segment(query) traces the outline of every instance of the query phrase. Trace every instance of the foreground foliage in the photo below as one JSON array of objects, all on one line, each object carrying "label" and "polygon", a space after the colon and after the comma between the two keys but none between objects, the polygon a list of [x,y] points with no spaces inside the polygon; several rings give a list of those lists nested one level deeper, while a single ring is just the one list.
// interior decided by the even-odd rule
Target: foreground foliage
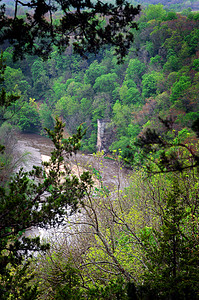
[{"label": "foreground foliage", "polygon": [[[133,39],[133,34],[128,29],[129,26],[137,28],[136,24],[133,20],[140,10],[139,5],[135,8],[124,0],[117,0],[115,5],[108,3],[104,3],[100,1],[80,0],[76,1],[56,0],[50,3],[44,0],[38,1],[22,1],[16,0],[15,5],[14,16],[8,16],[6,13],[6,3],[0,7],[0,23],[1,37],[0,42],[9,41],[14,47],[14,54],[15,58],[21,58],[28,53],[41,56],[47,58],[52,49],[53,45],[57,46],[61,52],[72,43],[75,51],[86,57],[86,51],[97,53],[102,46],[109,44],[113,45],[120,60],[126,55]],[[20,7],[25,7],[26,17],[19,15],[18,11]],[[55,17],[55,12],[59,12],[59,17]]]},{"label": "foreground foliage", "polygon": [[[49,108],[68,121],[67,125],[71,131],[76,127],[76,123],[87,122],[91,125],[90,136],[87,141],[87,149],[94,150],[97,118],[111,117],[116,131],[116,141],[112,147],[122,148],[121,153],[128,163],[138,162],[138,151],[143,161],[129,180],[128,187],[122,191],[120,187],[120,179],[114,191],[110,191],[103,183],[101,169],[93,171],[98,185],[94,187],[89,172],[84,172],[79,178],[71,173],[65,160],[80,148],[81,130],[67,140],[62,140],[63,124],[57,120],[55,130],[47,130],[55,146],[50,162],[27,173],[22,170],[11,179],[3,178],[0,190],[0,264],[0,294],[2,299],[153,299],[190,300],[199,298],[198,274],[199,242],[198,236],[199,222],[198,193],[198,79],[198,14],[189,14],[186,18],[181,15],[166,12],[161,5],[147,7],[139,20],[141,30],[139,34],[128,29],[129,4],[117,0],[117,6],[103,5],[98,1],[93,5],[88,1],[64,1],[60,3],[66,14],[60,22],[52,22],[51,14],[55,8],[44,1],[26,3],[35,12],[27,18],[18,18],[18,6],[22,1],[16,1],[14,18],[5,17],[3,6],[1,13],[1,30],[6,26],[2,39],[9,39],[14,47],[6,50],[7,59],[22,52],[47,55],[53,42],[55,46],[48,62],[38,58],[34,60],[28,56],[20,66],[25,71],[27,63],[30,75],[27,81],[18,65],[11,62],[6,72],[4,63],[1,59],[1,69],[7,80],[1,82],[1,122],[9,119],[25,131],[40,131],[40,123],[53,126],[52,113],[44,114]],[[91,54],[86,62],[73,55],[70,46],[64,56],[58,55],[62,41],[66,47],[71,35],[64,35],[65,41],[58,35],[76,23],[77,27],[73,37],[80,39],[80,44],[75,42],[75,47],[81,54],[87,50],[97,50],[104,43],[114,44],[119,54],[124,55],[134,33],[136,42],[124,65],[119,68],[110,50],[100,53],[95,62]],[[59,238],[42,243],[39,238],[25,238],[25,231],[32,226],[48,227],[60,224],[65,225]],[[109,22],[94,16],[96,12],[111,16]],[[122,37],[118,31],[121,24],[125,26]],[[5,159],[1,155],[1,172],[5,165]],[[88,43],[84,39],[85,32],[89,34]],[[118,179],[121,165],[118,157]],[[40,254],[31,259],[31,254],[36,252]],[[70,14],[71,3],[76,10]],[[45,17],[48,11],[50,16],[50,23]],[[127,43],[123,47],[123,40],[127,36]],[[162,125],[156,121],[159,114]],[[131,10],[131,16],[139,12]],[[0,152],[4,152],[4,146],[0,146]],[[47,35],[41,31],[45,26]],[[9,91],[11,95],[6,95],[5,88]],[[32,92],[37,99],[30,98]],[[137,146],[134,142],[139,134]],[[21,34],[22,29],[29,34]],[[38,266],[34,271],[32,265]],[[88,7],[89,11],[81,9]],[[22,95],[19,101],[18,93]],[[98,158],[101,167],[100,154]]]},{"label": "foreground foliage", "polygon": [[[63,124],[57,120],[55,127],[53,131],[48,130],[48,133],[54,144],[55,148],[52,153],[50,161],[43,163],[43,167],[34,167],[31,172],[24,172],[22,169],[14,175],[7,185],[0,187],[0,218],[1,222],[0,229],[0,260],[1,266],[0,291],[1,299],[7,299],[11,295],[13,298],[15,294],[19,292],[16,282],[16,277],[23,278],[18,284],[23,285],[23,279],[28,263],[27,257],[31,256],[33,252],[47,249],[49,245],[41,244],[39,237],[33,238],[28,238],[24,235],[26,230],[32,227],[46,228],[63,223],[65,215],[73,213],[77,208],[77,204],[83,199],[85,191],[92,185],[92,181],[88,172],[84,172],[79,178],[71,173],[67,163],[67,159],[80,148],[80,141],[82,134],[80,127],[77,133],[67,140],[63,140]],[[24,281],[30,281],[25,277]],[[25,291],[23,289],[22,294],[24,296]]]},{"label": "foreground foliage", "polygon": [[175,174],[171,173],[161,173],[147,178],[144,171],[135,172],[131,178],[129,187],[121,192],[116,186],[116,191],[111,193],[103,186],[102,182],[95,188],[92,194],[87,194],[83,203],[78,206],[81,212],[69,219],[58,240],[51,240],[52,249],[39,259],[37,272],[41,286],[39,290],[41,291],[40,299],[55,297],[65,290],[68,285],[65,275],[72,271],[70,283],[73,277],[78,278],[78,294],[76,299],[185,299],[198,299],[199,282],[198,273],[198,258],[199,243],[198,232],[199,216],[198,193],[198,172],[194,169],[189,169]]}]

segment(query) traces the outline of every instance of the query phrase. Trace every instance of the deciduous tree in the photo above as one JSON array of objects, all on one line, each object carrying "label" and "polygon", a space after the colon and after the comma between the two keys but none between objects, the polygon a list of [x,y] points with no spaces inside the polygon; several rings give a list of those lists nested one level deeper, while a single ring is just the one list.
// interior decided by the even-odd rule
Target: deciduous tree
[{"label": "deciduous tree", "polygon": [[[133,20],[140,10],[139,6],[135,8],[124,0],[117,0],[115,5],[106,3],[99,1],[95,2],[90,0],[64,1],[57,0],[50,3],[44,0],[32,1],[24,1],[17,0],[15,3],[15,9],[13,17],[6,16],[5,11],[6,6],[2,4],[0,14],[0,28],[2,31],[1,42],[8,40],[14,47],[14,51],[15,57],[23,57],[25,53],[30,53],[47,57],[49,53],[52,49],[52,45],[57,45],[61,51],[72,43],[76,51],[85,56],[86,51],[93,52],[97,52],[103,45],[108,44],[115,46],[115,50],[120,60],[125,56],[133,38],[133,34],[128,30],[128,26],[137,28],[136,24]],[[30,10],[27,14],[25,20],[18,15],[18,9],[20,5]],[[60,9],[63,15],[58,22],[54,22],[54,13]],[[100,15],[100,18],[96,18],[96,15]]]}]

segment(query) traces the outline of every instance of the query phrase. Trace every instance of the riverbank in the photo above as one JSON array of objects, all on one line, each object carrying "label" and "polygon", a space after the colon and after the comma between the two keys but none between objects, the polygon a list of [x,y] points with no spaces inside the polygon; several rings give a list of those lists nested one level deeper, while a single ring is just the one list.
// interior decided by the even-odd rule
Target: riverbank
[{"label": "riverbank", "polygon": [[[111,189],[113,187],[117,186],[121,189],[128,185],[128,179],[132,171],[126,168],[122,167],[120,163],[114,160],[105,159],[102,155],[98,155],[84,154],[79,152],[71,157],[69,163],[76,166],[76,168],[79,168],[90,171],[92,173],[102,181],[104,185]],[[18,157],[24,157],[20,166],[24,168],[24,170],[29,171],[31,170],[33,165],[41,166],[42,161],[42,157],[46,157],[50,156],[53,149],[53,144],[51,140],[45,136],[41,136],[37,134],[17,133],[16,135],[17,143],[16,148],[16,152]]]}]

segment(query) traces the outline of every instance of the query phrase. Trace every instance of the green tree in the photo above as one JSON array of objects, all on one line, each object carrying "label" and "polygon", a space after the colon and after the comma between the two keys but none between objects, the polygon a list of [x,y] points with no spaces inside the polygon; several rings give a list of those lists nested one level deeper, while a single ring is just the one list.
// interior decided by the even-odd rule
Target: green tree
[{"label": "green tree", "polygon": [[169,20],[173,20],[177,19],[177,15],[175,11],[169,11],[165,17],[162,19],[166,21]]},{"label": "green tree", "polygon": [[64,80],[62,76],[60,77],[56,80],[55,80],[53,84],[52,89],[54,93],[54,95],[51,94],[51,97],[56,101],[57,101],[66,94],[67,87],[69,83],[68,84],[63,82]]},{"label": "green tree", "polygon": [[[198,299],[198,256],[199,240],[196,232],[197,232],[198,205],[196,204],[197,182],[198,178],[195,180],[190,180],[191,173],[185,171],[184,174],[179,175],[180,179],[175,175],[171,175],[169,179],[171,186],[169,193],[165,193],[163,203],[159,203],[159,208],[157,212],[161,218],[162,222],[159,228],[152,227],[144,228],[141,232],[141,239],[143,243],[146,268],[143,277],[144,282],[143,287],[147,289],[146,293],[156,299]],[[192,191],[190,197],[185,190],[187,187]],[[184,181],[184,187],[180,184]],[[185,180],[186,176],[189,179]]]},{"label": "green tree", "polygon": [[[11,42],[14,47],[14,53],[15,57],[22,57],[27,53],[39,55],[46,58],[52,50],[54,44],[62,51],[72,43],[75,51],[85,56],[85,52],[97,52],[104,45],[109,44],[115,46],[115,51],[120,61],[127,53],[127,49],[129,49],[131,41],[133,41],[133,34],[128,30],[129,26],[137,28],[137,24],[133,20],[135,16],[139,13],[140,7],[135,8],[124,0],[120,1],[116,1],[115,5],[98,1],[59,1],[57,0],[48,4],[45,0],[39,1],[28,1],[26,2],[16,1],[15,6],[14,17],[6,16],[5,11],[7,5],[1,5],[0,19],[2,32],[1,42],[7,40]],[[31,10],[24,19],[18,16],[18,10],[21,5]],[[54,22],[53,15],[59,9],[63,14],[59,21]],[[71,41],[71,31],[74,35]],[[103,17],[96,18],[96,14]],[[109,22],[105,22],[107,17],[109,18]]]},{"label": "green tree", "polygon": [[114,73],[110,73],[102,75],[95,80],[95,83],[93,87],[96,92],[99,92],[112,93],[114,89],[118,86],[117,79],[117,75]]},{"label": "green tree", "polygon": [[124,81],[122,86],[119,91],[120,99],[122,100],[123,104],[127,105],[134,104],[140,104],[142,102],[142,98],[138,89],[135,83],[134,82],[134,87],[133,84],[130,84],[130,88],[128,88],[129,82],[125,81]]},{"label": "green tree", "polygon": [[80,115],[79,103],[74,97],[68,96],[64,96],[56,103],[55,110],[56,114],[63,117],[66,122],[67,129],[71,132],[75,132],[74,131],[80,122],[79,113]]},{"label": "green tree", "polygon": [[144,10],[144,14],[146,18],[147,21],[154,20],[161,20],[165,18],[166,14],[166,10],[164,9],[164,5],[159,3],[160,4],[152,5],[154,4],[149,4],[147,8]]},{"label": "green tree", "polygon": [[117,141],[113,142],[111,146],[110,145],[110,150],[114,152],[115,150],[118,151],[119,151],[120,148],[120,153],[124,162],[130,165],[133,163],[135,163],[137,150],[134,144],[141,129],[139,125],[137,124],[129,124],[126,130],[126,131],[125,135],[120,136],[120,137]]},{"label": "green tree", "polygon": [[35,100],[30,98],[30,101],[25,103],[24,103],[22,107],[17,115],[17,124],[19,127],[23,132],[39,132],[41,128],[40,118],[38,109],[34,101]]},{"label": "green tree", "polygon": [[[154,177],[151,181],[158,181],[158,178],[168,184],[166,189],[159,183],[159,187],[152,188],[152,192],[156,193],[152,199],[154,203],[155,214],[160,220],[159,227],[156,223],[152,226],[141,229],[141,239],[143,243],[144,251],[143,253],[146,266],[143,276],[143,280],[141,289],[144,295],[146,293],[145,297],[151,297],[154,299],[198,299],[198,265],[197,267],[199,240],[196,234],[198,211],[197,196],[198,174],[195,169],[191,166],[187,172],[186,167],[182,172],[176,169],[174,174],[169,167],[167,175],[163,174]],[[156,194],[157,190],[160,196]]]},{"label": "green tree", "polygon": [[33,92],[36,99],[37,97],[37,100],[41,100],[39,99],[44,97],[43,96],[47,93],[45,92],[50,90],[50,84],[48,75],[46,69],[45,71],[44,62],[43,63],[42,59],[38,59],[36,60],[35,60],[31,67],[31,70],[33,82]]},{"label": "green tree", "polygon": [[167,61],[164,66],[163,69],[164,72],[169,72],[169,73],[171,72],[178,71],[182,65],[180,59],[176,56],[178,55],[173,54],[175,55],[170,55],[167,60]]},{"label": "green tree", "polygon": [[[23,236],[24,231],[32,226],[38,226],[42,228],[46,228],[50,225],[60,224],[64,221],[64,217],[68,212],[69,206],[71,211],[75,211],[78,201],[82,200],[87,187],[93,185],[89,173],[85,171],[79,178],[71,174],[71,171],[64,161],[64,157],[68,157],[74,153],[79,149],[82,136],[80,127],[77,133],[68,139],[63,141],[63,124],[57,120],[54,131],[48,130],[48,133],[53,142],[55,147],[52,153],[51,160],[44,163],[44,167],[49,171],[45,171],[41,168],[35,166],[32,171],[28,173],[21,170],[12,178],[8,184],[7,188],[3,187],[0,188],[1,205],[0,206],[1,213],[0,248],[1,275],[0,280],[0,291],[1,299],[7,299],[10,297],[22,296],[26,299],[34,299],[33,296],[28,298],[31,289],[27,284],[31,278],[26,277],[26,271],[29,263],[27,258],[32,252],[47,249],[48,245],[41,244],[39,237],[35,238],[27,238]],[[31,179],[41,178],[38,184]],[[41,200],[43,195],[46,201]],[[59,170],[62,163],[63,169]],[[15,277],[19,280],[17,284]]]},{"label": "green tree", "polygon": [[142,78],[146,70],[146,65],[139,60],[137,59],[131,59],[128,66],[126,70],[126,79],[129,80],[133,80],[139,86],[140,86]]},{"label": "green tree", "polygon": [[157,55],[153,57],[151,57],[150,61],[150,65],[151,65],[158,68],[159,67],[161,66],[162,61],[161,56]]},{"label": "green tree", "polygon": [[75,100],[79,102],[81,101],[81,99],[85,97],[90,98],[93,96],[93,90],[90,84],[82,84],[84,83],[74,81],[74,80],[70,82],[70,78],[67,82],[68,86],[67,87],[67,95],[71,97]]},{"label": "green tree", "polygon": [[193,68],[195,71],[199,71],[199,59],[194,59],[193,64]]},{"label": "green tree", "polygon": [[44,132],[45,128],[47,128],[51,130],[54,128],[54,121],[51,110],[50,109],[46,103],[44,103],[40,105],[39,110],[40,121],[43,131],[43,132],[41,133],[46,134],[46,132]]},{"label": "green tree", "polygon": [[184,91],[185,91],[190,87],[191,83],[190,77],[186,76],[182,75],[184,76],[181,76],[179,80],[174,83],[171,89],[171,94],[170,98],[172,102],[175,102],[178,98],[182,96]]},{"label": "green tree", "polygon": [[[19,95],[15,94],[11,91],[11,93],[6,93],[5,86],[5,73],[6,67],[5,60],[3,57],[3,53],[1,53],[0,60],[0,83],[1,87],[0,96],[0,125],[2,125],[8,118],[7,113],[7,109],[15,102],[20,98]],[[2,144],[1,146],[0,144],[0,153],[3,148]],[[10,119],[10,116],[9,117]]]},{"label": "green tree", "polygon": [[64,96],[66,97],[63,97],[57,102],[56,107],[56,112],[59,113],[57,114],[63,116],[66,120],[67,118],[67,117],[71,115],[71,116],[78,112],[79,107],[78,102],[79,101],[75,101],[72,97],[68,96]]},{"label": "green tree", "polygon": [[192,30],[190,34],[186,36],[185,40],[188,44],[189,48],[189,54],[192,55],[196,53],[196,51],[199,39],[198,34],[199,34],[199,30],[198,28],[194,28],[194,30]]},{"label": "green tree", "polygon": [[114,104],[113,109],[113,119],[114,123],[117,127],[118,138],[124,135],[124,136],[126,135],[126,131],[130,123],[131,117],[131,113],[130,109],[128,105],[122,105],[119,100]]},{"label": "green tree", "polygon": [[96,79],[102,75],[104,75],[107,71],[106,67],[100,64],[95,60],[92,64],[90,64],[89,68],[86,70],[84,78],[86,84],[87,83],[88,83],[92,85],[92,87],[95,83]]},{"label": "green tree", "polygon": [[146,74],[143,75],[142,80],[142,94],[144,98],[148,98],[155,95],[157,91],[157,87],[158,81],[160,78],[160,73],[156,72],[153,71],[153,72]]},{"label": "green tree", "polygon": [[182,10],[181,14],[187,16],[191,13],[191,7],[189,7],[187,8]]},{"label": "green tree", "polygon": [[[0,208],[1,212],[0,239],[0,261],[1,265],[0,288],[0,295],[2,299],[16,298],[34,299],[36,295],[36,288],[31,289],[27,284],[31,277],[27,275],[28,257],[32,251],[47,249],[49,245],[41,245],[39,238],[34,239],[22,237],[24,231],[32,226],[48,227],[48,226],[62,223],[69,207],[72,213],[76,208],[78,201],[83,199],[87,186],[91,186],[92,182],[89,174],[85,172],[78,178],[72,174],[68,166],[64,164],[64,151],[67,158],[79,149],[82,136],[80,128],[77,134],[67,140],[62,139],[63,125],[57,120],[54,131],[48,130],[49,135],[53,141],[55,146],[50,162],[43,164],[47,171],[36,167],[29,173],[24,173],[21,169],[8,183],[7,187],[0,187]],[[48,4],[44,0],[38,1],[22,2],[17,0],[15,4],[14,17],[5,16],[5,5],[0,7],[0,28],[2,33],[0,43],[8,41],[13,45],[15,58],[21,58],[29,52],[46,58],[52,49],[52,45],[57,45],[61,51],[71,43],[71,32],[73,32],[72,38],[74,49],[82,55],[87,51],[96,52],[105,44],[113,45],[120,61],[125,56],[134,36],[129,31],[129,25],[136,28],[137,24],[131,21],[140,10],[133,7],[125,1],[117,1],[116,5],[103,4],[99,1],[93,3],[89,1],[67,1]],[[35,77],[34,88],[41,94],[47,81],[46,73],[41,68],[39,63],[39,70],[35,64],[32,68]],[[24,18],[18,17],[18,10],[20,4],[31,9],[31,13]],[[62,7],[63,15],[59,22],[53,22],[52,15],[58,8],[57,3]],[[101,21],[94,17],[97,13],[109,18],[109,22],[102,28]],[[3,106],[7,105],[4,100],[9,98],[1,97]],[[44,202],[42,197],[45,192],[48,192]],[[37,178],[41,179],[37,183],[33,180]],[[61,171],[60,164],[65,165]],[[21,124],[26,124],[23,119]]]},{"label": "green tree", "polygon": [[7,122],[5,122],[1,125],[0,130],[0,138],[2,146],[2,148],[3,146],[5,150],[0,152],[0,186],[2,186],[6,185],[6,184],[9,179],[10,175],[13,171],[16,166],[16,162],[14,154],[14,150],[16,146],[16,139],[14,135],[14,131],[12,126]]},{"label": "green tree", "polygon": [[[161,128],[157,131],[149,129],[139,139],[139,144],[143,151],[143,156],[149,161],[146,165],[148,174],[152,177],[151,181],[158,181],[160,177],[168,184],[167,188],[159,186],[152,188],[155,196],[153,199],[155,212],[160,221],[158,227],[156,222],[151,226],[143,227],[140,232],[144,249],[143,256],[146,267],[142,276],[143,281],[140,287],[142,295],[156,299],[198,299],[198,253],[199,241],[197,233],[199,207],[197,202],[198,184],[198,141],[196,142],[194,137],[186,128],[178,132],[173,130],[174,124],[173,119],[166,119],[164,120],[160,118],[160,125],[165,128],[161,135]],[[198,131],[198,123],[196,119],[193,129]],[[156,193],[158,188],[158,195]]]},{"label": "green tree", "polygon": [[25,78],[25,77],[23,74],[21,69],[15,69],[8,66],[7,66],[4,73],[4,86],[7,92],[11,92],[10,93],[16,90],[16,87],[22,94],[23,95],[29,95],[30,93],[30,89],[31,89],[30,85]]},{"label": "green tree", "polygon": [[59,300],[63,299],[74,300],[82,299],[82,289],[80,285],[80,278],[81,280],[80,271],[75,267],[74,263],[70,257],[69,252],[64,259],[61,248],[56,250],[58,251],[53,251],[49,249],[46,255],[42,254],[38,258],[39,263],[38,272],[41,281],[40,282],[41,290],[39,291],[41,299],[49,299],[51,298]]}]

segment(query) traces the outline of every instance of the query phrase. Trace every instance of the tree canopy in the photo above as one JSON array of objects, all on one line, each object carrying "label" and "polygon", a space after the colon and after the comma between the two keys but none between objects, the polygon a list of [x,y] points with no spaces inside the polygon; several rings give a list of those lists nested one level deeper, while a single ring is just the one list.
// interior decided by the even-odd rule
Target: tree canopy
[{"label": "tree canopy", "polygon": [[[80,53],[81,55],[86,56],[86,52],[97,52],[104,45],[109,44],[115,46],[115,51],[120,61],[126,55],[133,39],[133,34],[129,30],[129,26],[132,28],[137,28],[137,24],[133,20],[136,15],[140,13],[140,6],[134,7],[124,0],[116,0],[116,5],[105,3],[100,1],[80,0],[76,1],[70,0],[56,0],[52,1],[38,0],[24,1],[16,0],[15,5],[14,16],[6,16],[6,4],[2,5],[0,9],[0,26],[1,34],[0,43],[5,42],[7,39],[14,47],[14,54],[15,58],[23,58],[25,53],[29,53],[42,56],[47,57],[52,50],[52,46],[56,45],[61,51],[71,44],[72,44],[76,52]],[[18,14],[18,8],[21,6],[27,9],[26,17],[23,17]],[[59,10],[61,17],[56,19],[54,16]]]},{"label": "tree canopy", "polygon": [[[86,60],[72,50],[71,44],[82,40],[80,34],[84,22],[67,32],[62,39],[69,38],[68,48],[62,55],[58,53],[68,45],[61,47],[55,43],[62,34],[55,29],[63,25],[62,20],[78,20],[79,16],[89,15],[94,8],[125,9],[125,2],[117,1],[116,6],[93,2],[93,8],[88,8],[90,1],[25,1],[16,0],[15,12],[6,10],[7,26],[2,27],[1,35],[8,66],[5,70],[5,61],[1,59],[0,88],[1,117],[0,138],[4,146],[0,146],[0,299],[83,299],[128,300],[133,299],[182,300],[198,299],[199,283],[198,260],[199,239],[198,234],[199,214],[198,191],[198,168],[199,164],[198,141],[199,131],[198,74],[198,15],[193,13],[188,18],[180,14],[170,14],[158,3],[159,19],[154,14],[157,8],[149,6],[138,21],[141,29],[138,33],[133,26],[128,30],[135,35],[135,41],[122,65],[118,66],[113,47],[107,47],[95,55],[88,53],[89,38],[84,34],[91,30],[91,23],[96,25],[95,30],[100,32],[113,24],[114,15],[98,13],[90,19],[82,37],[87,41],[82,46],[80,53],[89,56]],[[50,161],[42,164],[42,168],[36,167],[30,172],[20,171],[11,177],[11,156],[12,132],[16,127],[25,132],[45,132],[45,126],[50,128],[47,132],[55,146]],[[103,152],[89,156],[89,163],[77,162],[78,177],[71,172],[68,162],[70,155],[80,149],[80,141],[84,133],[80,129],[73,135],[78,123],[88,127],[82,150],[95,151],[98,118],[110,118],[110,153],[104,158]],[[51,245],[41,244],[39,238],[24,238],[24,232],[31,226],[39,226],[43,228],[63,223],[64,227],[60,236],[50,240]],[[18,39],[9,40],[10,26],[15,21],[29,26],[33,46],[27,42],[20,44]],[[66,122],[66,131],[72,135],[67,139],[62,138],[63,124],[57,119],[53,130],[56,114]],[[122,165],[124,161],[128,164],[131,175],[124,184]],[[13,62],[11,58],[14,52],[16,59],[21,47],[26,60]],[[109,176],[112,163],[116,165],[110,185],[106,185],[105,176]],[[46,35],[39,35],[43,25],[49,26],[54,34],[54,41],[49,30]],[[43,12],[36,9],[43,3],[48,6]],[[96,34],[103,46],[109,41]],[[19,7],[24,7],[29,15],[25,17]],[[25,53],[38,54],[44,58],[29,55]],[[48,58],[48,50],[52,46],[53,50]],[[81,167],[87,171],[81,174]]]}]

